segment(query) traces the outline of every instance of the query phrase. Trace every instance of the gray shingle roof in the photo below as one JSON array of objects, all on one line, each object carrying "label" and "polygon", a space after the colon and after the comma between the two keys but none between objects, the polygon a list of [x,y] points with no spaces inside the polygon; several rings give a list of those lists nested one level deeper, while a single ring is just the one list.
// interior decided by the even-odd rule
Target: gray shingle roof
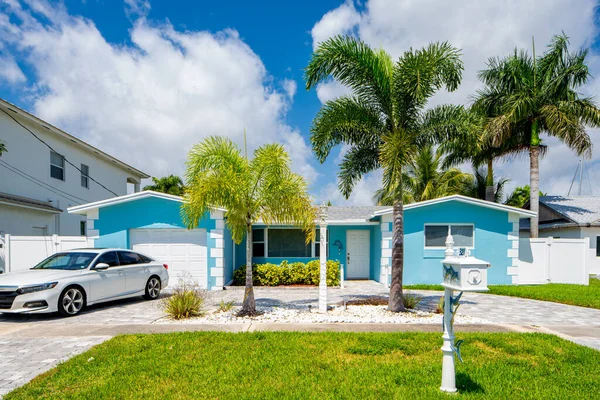
[{"label": "gray shingle roof", "polygon": [[62,213],[61,209],[54,207],[47,202],[37,200],[19,196],[9,194],[0,192],[0,203],[9,204],[28,208],[32,208],[55,213]]},{"label": "gray shingle roof", "polygon": [[599,222],[600,218],[600,196],[544,196],[540,197],[540,203],[541,203],[566,217],[568,219],[578,224],[589,224]]},{"label": "gray shingle roof", "polygon": [[327,220],[332,221],[350,220],[354,220],[358,219],[367,220],[372,217],[374,212],[380,210],[389,209],[389,206],[329,206]]}]

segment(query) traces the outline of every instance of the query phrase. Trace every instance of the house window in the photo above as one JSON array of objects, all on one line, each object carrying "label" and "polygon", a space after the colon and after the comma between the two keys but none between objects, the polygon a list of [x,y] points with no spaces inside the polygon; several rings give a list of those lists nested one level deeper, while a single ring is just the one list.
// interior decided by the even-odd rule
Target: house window
[{"label": "house window", "polygon": [[310,243],[306,244],[306,238],[304,232],[300,229],[268,229],[268,257],[312,257],[312,244]]},{"label": "house window", "polygon": [[596,256],[599,257],[600,257],[600,236],[597,236],[596,239]]},{"label": "house window", "polygon": [[50,156],[50,169],[51,177],[57,179],[64,181],[65,179],[64,162],[64,157],[57,153],[51,151]]},{"label": "house window", "polygon": [[437,224],[435,225],[425,225],[425,247],[440,248],[445,247],[445,243],[448,233],[452,235],[454,242],[454,247],[473,247],[474,240],[473,239],[473,233],[474,229],[473,225],[467,225],[455,224],[449,225]]},{"label": "house window", "polygon": [[85,188],[89,188],[89,166],[82,164],[81,165],[81,186]]},{"label": "house window", "polygon": [[265,257],[265,229],[252,229],[253,249],[253,257]]},{"label": "house window", "polygon": [[[314,244],[314,257],[320,257],[320,229],[316,229],[316,234]],[[326,243],[329,243],[329,230],[327,230],[326,233]],[[327,251],[326,257],[327,255],[328,257],[328,247],[326,247]]]},{"label": "house window", "polygon": [[80,235],[82,236],[86,236],[86,221],[80,221]]}]

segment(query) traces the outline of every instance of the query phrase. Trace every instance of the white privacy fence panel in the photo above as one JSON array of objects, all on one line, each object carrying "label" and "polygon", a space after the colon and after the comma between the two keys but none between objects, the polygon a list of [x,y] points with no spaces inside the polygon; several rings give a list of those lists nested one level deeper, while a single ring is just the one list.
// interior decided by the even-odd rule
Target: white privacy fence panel
[{"label": "white privacy fence panel", "polygon": [[590,256],[589,238],[577,239],[538,238],[534,239],[519,239],[519,259],[517,284],[560,283],[581,284],[585,285],[589,284],[588,268]]},{"label": "white privacy fence panel", "polygon": [[82,248],[93,247],[86,237],[78,236],[60,236],[56,235],[48,236],[19,236],[5,235],[0,241],[2,247],[0,250],[0,270],[7,272],[12,272],[29,269],[47,257],[57,252],[78,248]]}]

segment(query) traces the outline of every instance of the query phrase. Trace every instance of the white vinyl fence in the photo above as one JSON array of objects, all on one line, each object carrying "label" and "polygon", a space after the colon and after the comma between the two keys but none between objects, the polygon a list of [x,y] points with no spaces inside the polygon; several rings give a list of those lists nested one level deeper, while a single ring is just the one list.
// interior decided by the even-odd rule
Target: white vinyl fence
[{"label": "white vinyl fence", "polygon": [[589,238],[576,239],[539,238],[533,239],[526,238],[519,241],[518,284],[566,283],[589,285],[588,267],[590,252]]},{"label": "white vinyl fence", "polygon": [[92,242],[88,243],[88,238],[80,236],[60,236],[56,235],[48,236],[13,236],[8,234],[0,238],[0,271],[8,272],[12,272],[31,268],[44,259],[53,254],[62,251],[78,248],[83,248],[92,247]]}]

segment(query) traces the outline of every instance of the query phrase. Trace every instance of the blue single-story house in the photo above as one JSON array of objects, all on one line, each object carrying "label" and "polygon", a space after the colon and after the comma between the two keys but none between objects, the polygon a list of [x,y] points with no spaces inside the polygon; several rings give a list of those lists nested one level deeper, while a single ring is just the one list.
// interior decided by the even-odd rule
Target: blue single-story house
[{"label": "blue single-story house", "polygon": [[[191,275],[200,285],[209,289],[219,289],[231,282],[234,269],[246,263],[245,242],[234,244],[226,225],[227,210],[216,209],[206,214],[196,229],[186,230],[180,215],[181,197],[150,191],[145,191],[69,208],[69,212],[86,215],[88,232],[96,247],[116,247],[138,250],[168,264],[171,275]],[[458,195],[406,205],[404,219],[405,243],[404,284],[440,283],[442,274],[440,262],[443,258],[446,237],[451,233],[457,247],[469,248],[472,255],[491,263],[488,278],[489,284],[503,284],[518,283],[519,220],[536,215],[530,211]],[[389,268],[391,264],[392,208],[377,206],[329,206],[324,226],[316,226],[327,231],[327,258],[340,261],[344,266],[345,279],[371,279],[382,283],[389,279]],[[284,260],[305,262],[319,257],[320,246],[318,239],[306,246],[302,230],[289,226],[266,226],[257,222],[253,232],[253,263],[279,263]]]}]

